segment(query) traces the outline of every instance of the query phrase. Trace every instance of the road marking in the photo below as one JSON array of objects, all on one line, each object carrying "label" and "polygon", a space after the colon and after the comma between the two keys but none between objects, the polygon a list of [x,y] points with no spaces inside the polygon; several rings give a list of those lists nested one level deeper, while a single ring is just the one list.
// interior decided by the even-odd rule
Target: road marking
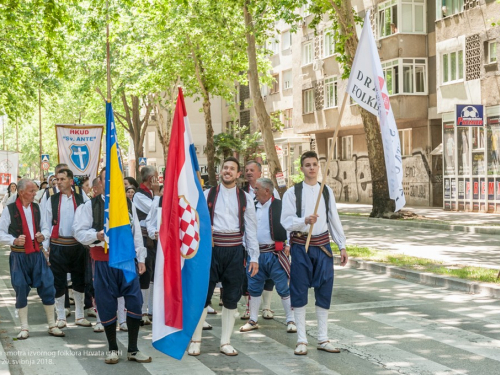
[{"label": "road marking", "polygon": [[421,335],[422,339],[429,339],[440,342],[447,345],[497,361],[500,361],[500,340],[491,339],[485,336],[457,328],[448,324],[442,319],[439,321],[433,321],[405,313],[395,313],[393,314],[377,314],[365,317],[378,322],[403,330],[410,332],[417,332]]}]

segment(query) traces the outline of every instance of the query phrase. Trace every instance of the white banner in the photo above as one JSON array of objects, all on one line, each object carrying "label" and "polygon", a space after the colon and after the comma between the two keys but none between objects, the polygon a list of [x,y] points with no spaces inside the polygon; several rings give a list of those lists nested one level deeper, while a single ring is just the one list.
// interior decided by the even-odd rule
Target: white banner
[{"label": "white banner", "polygon": [[17,183],[18,169],[18,153],[14,152],[4,151],[0,151],[0,195],[6,194],[8,186],[11,182]]},{"label": "white banner", "polygon": [[91,180],[97,176],[100,161],[101,149],[101,140],[103,131],[103,127],[99,125],[89,126],[56,125],[56,132],[58,145],[59,163],[66,163],[72,171],[75,176],[89,176]]},{"label": "white banner", "polygon": [[398,131],[392,110],[385,80],[369,18],[369,10],[365,17],[364,24],[348,82],[347,91],[352,98],[362,107],[371,113],[379,116],[389,188],[390,198],[395,200],[397,212],[406,204],[402,183],[403,171],[400,142]]}]

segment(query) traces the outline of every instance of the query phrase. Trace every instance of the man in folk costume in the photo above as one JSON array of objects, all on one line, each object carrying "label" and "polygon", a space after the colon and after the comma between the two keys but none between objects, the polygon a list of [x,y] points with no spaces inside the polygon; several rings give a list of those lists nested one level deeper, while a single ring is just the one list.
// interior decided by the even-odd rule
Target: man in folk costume
[{"label": "man in folk costume", "polygon": [[[79,207],[76,214],[78,218],[73,225],[74,236],[80,243],[90,246],[90,252],[93,263],[95,299],[101,322],[104,327],[109,347],[109,352],[105,360],[106,364],[116,364],[119,359],[116,337],[117,303],[117,298],[123,296],[125,300],[125,306],[127,310],[128,342],[127,360],[143,363],[151,362],[151,358],[138,351],[137,342],[142,315],[142,297],[139,284],[139,276],[128,282],[126,281],[123,271],[109,266],[109,249],[105,249],[104,224],[104,196],[100,195]],[[139,275],[145,273],[145,266],[146,250],[143,246],[142,234],[134,205],[127,199],[129,214],[134,240]],[[105,168],[100,173],[102,186],[105,186]]]},{"label": "man in folk costume", "polygon": [[67,273],[71,273],[71,278],[73,286],[73,294],[75,302],[75,325],[89,327],[93,325],[84,317],[85,275],[86,250],[73,236],[72,228],[77,207],[88,201],[77,185],[73,191],[73,172],[69,169],[60,169],[56,176],[57,180],[58,192],[50,196],[42,216],[42,233],[45,238],[44,247],[48,249],[50,243],[50,263],[54,278],[55,294],[56,300],[57,328],[66,328],[65,301],[65,294],[67,287]]},{"label": "man in folk costume", "polygon": [[[148,301],[153,298],[153,284],[156,255],[157,241],[149,238],[146,226],[146,219],[151,209],[153,202],[158,203],[160,196],[160,188],[158,180],[158,173],[153,166],[144,166],[141,170],[141,176],[142,182],[134,196],[133,201],[137,211],[143,238],[144,246],[147,250],[146,267],[146,271],[140,277],[140,287],[143,298],[142,315],[143,325],[150,325],[151,322],[148,316],[148,307],[153,305]],[[152,314],[152,309],[149,313]]]},{"label": "man in folk costume", "polygon": [[47,202],[52,195],[56,194],[59,190],[57,186],[57,175],[60,170],[69,168],[67,164],[63,163],[56,165],[55,169],[54,182],[54,186],[46,188],[44,193],[41,199],[40,200],[40,206],[41,212],[45,212]]},{"label": "man in folk costume", "polygon": [[223,161],[221,176],[221,183],[217,186],[205,191],[212,223],[213,235],[213,245],[209,284],[206,304],[188,350],[188,354],[195,356],[200,354],[201,336],[208,306],[212,297],[217,282],[221,281],[224,289],[222,316],[222,330],[220,344],[220,352],[229,356],[234,356],[239,353],[229,344],[237,312],[237,304],[240,298],[242,285],[245,275],[243,271],[244,257],[243,240],[245,240],[246,248],[249,255],[250,263],[248,269],[251,278],[258,272],[259,249],[256,230],[257,228],[254,205],[249,194],[240,189],[236,185],[236,181],[240,174],[240,166],[238,160],[232,156]]},{"label": "man in folk costume", "polygon": [[18,311],[21,324],[21,330],[17,337],[19,339],[25,339],[29,338],[28,313],[28,303],[27,298],[32,288],[37,288],[37,292],[42,300],[46,314],[49,327],[48,333],[53,336],[62,337],[66,335],[57,327],[54,316],[55,291],[53,274],[48,265],[43,250],[42,244],[44,237],[41,231],[41,214],[39,206],[33,201],[38,189],[35,183],[28,179],[21,179],[18,183],[18,199],[4,210],[0,219],[0,245],[10,245],[11,251],[9,259],[11,282],[16,294],[16,307]]},{"label": "man in folk costume", "polygon": [[[243,190],[248,193],[255,202],[255,188],[257,181],[262,175],[262,167],[260,163],[254,160],[249,160],[245,166],[245,174],[246,184],[243,186]],[[272,279],[265,280],[264,290],[262,294],[262,315],[264,319],[273,319],[274,313],[271,309],[271,304],[272,294],[274,287],[274,283]],[[249,304],[247,300],[247,308],[245,312],[241,317],[241,319],[249,319],[250,314]],[[281,199],[278,191],[275,188],[272,193],[275,199]],[[248,298],[247,283],[245,279],[243,291],[244,295]]]},{"label": "man in folk costume", "polygon": [[274,184],[269,178],[259,178],[254,188],[255,195],[257,200],[256,208],[257,226],[257,236],[260,250],[259,263],[259,272],[253,277],[248,277],[248,291],[251,297],[249,302],[250,308],[250,319],[245,325],[240,328],[240,332],[245,332],[258,329],[258,313],[266,280],[271,279],[276,286],[277,291],[281,298],[286,317],[287,327],[287,332],[291,333],[296,332],[296,328],[290,302],[290,292],[288,284],[290,269],[290,262],[288,258],[289,252],[289,247],[284,245],[287,238],[286,230],[282,226],[280,222],[282,207],[282,202],[273,196]]},{"label": "man in folk costume", "polygon": [[[316,313],[318,324],[318,342],[317,349],[333,353],[338,353],[340,349],[335,348],[328,338],[327,326],[328,312],[331,302],[334,275],[333,264],[333,256],[330,244],[329,233],[340,250],[341,260],[341,267],[347,263],[348,257],[345,244],[346,240],[336,207],[335,199],[332,190],[325,184],[317,214],[313,214],[320,189],[320,185],[317,180],[319,170],[318,155],[312,151],[306,151],[301,157],[301,170],[304,174],[304,181],[287,190],[283,197],[283,204],[281,218],[282,225],[290,234],[292,264],[291,265],[290,284],[291,302],[294,312],[298,336],[297,346],[294,352],[297,355],[307,355],[307,340],[305,323],[306,319],[306,306],[308,302],[308,291],[311,287],[315,289]],[[305,247],[310,224],[314,224],[309,247],[307,253]]]}]

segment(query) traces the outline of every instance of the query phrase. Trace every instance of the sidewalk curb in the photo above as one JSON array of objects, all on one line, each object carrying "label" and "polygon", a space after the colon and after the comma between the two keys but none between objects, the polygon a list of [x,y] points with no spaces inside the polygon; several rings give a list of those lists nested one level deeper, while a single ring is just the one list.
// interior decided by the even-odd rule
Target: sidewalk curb
[{"label": "sidewalk curb", "polygon": [[386,219],[380,218],[373,218],[362,216],[346,215],[340,212],[341,219],[358,219],[368,221],[379,224],[384,224],[408,227],[419,228],[433,229],[480,234],[496,235],[500,235],[500,227],[475,226],[435,223],[430,222],[428,223],[419,221],[409,220]]},{"label": "sidewalk curb", "polygon": [[[354,258],[349,258],[347,265],[350,268],[369,271],[378,274],[385,274],[393,278],[402,279],[413,283],[422,284],[430,286],[464,292],[470,294],[480,294],[490,296],[496,298],[500,298],[500,286],[463,280],[456,278],[404,269],[380,263]],[[334,255],[334,265],[340,265],[340,256]]]}]

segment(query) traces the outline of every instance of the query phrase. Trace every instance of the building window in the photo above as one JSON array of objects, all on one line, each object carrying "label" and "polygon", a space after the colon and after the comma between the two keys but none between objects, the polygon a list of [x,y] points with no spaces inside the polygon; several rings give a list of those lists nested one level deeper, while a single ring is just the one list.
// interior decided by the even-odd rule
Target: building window
[{"label": "building window", "polygon": [[304,90],[303,93],[303,114],[309,114],[314,112],[314,89],[310,89],[308,90]]},{"label": "building window", "polygon": [[464,7],[464,0],[444,0],[444,7],[442,7],[443,17],[445,17],[453,15],[462,12]]},{"label": "building window", "polygon": [[337,77],[329,77],[331,78],[326,78],[324,82],[324,92],[325,104],[325,108],[330,108],[337,107],[338,105],[338,98],[337,94],[338,86]]},{"label": "building window", "polygon": [[290,49],[292,45],[292,34],[290,30],[289,30],[282,33],[282,50],[284,51]]},{"label": "building window", "polygon": [[485,139],[484,127],[474,127],[470,130],[472,130],[472,148],[475,149],[484,149]]},{"label": "building window", "polygon": [[225,125],[225,127],[224,132],[227,133],[232,133],[233,131],[233,126],[234,122],[232,121],[227,121]]},{"label": "building window", "polygon": [[398,32],[398,11],[397,0],[390,0],[385,2],[378,5],[379,36],[380,38],[389,36],[394,34]]},{"label": "building window", "polygon": [[293,109],[289,108],[291,109],[286,109],[283,111],[284,115],[284,129],[293,128],[292,118],[293,114]]},{"label": "building window", "polygon": [[[383,62],[382,67],[389,95],[396,95],[401,93],[406,94],[427,94],[427,59],[396,59],[391,61]],[[403,76],[400,76],[401,72]]]},{"label": "building window", "polygon": [[272,77],[273,80],[271,89],[270,94],[278,93],[279,91],[279,74],[272,75]]},{"label": "building window", "polygon": [[496,53],[497,46],[497,42],[495,41],[488,41],[487,48],[487,63],[493,63],[497,62],[497,51]]},{"label": "building window", "polygon": [[289,89],[293,87],[292,72],[291,68],[290,70],[284,71],[283,72],[283,90]]},{"label": "building window", "polygon": [[[338,152],[337,154],[338,146],[338,139],[337,137],[337,142],[335,142],[334,150],[333,151],[333,155],[331,160],[337,160],[338,158]],[[331,138],[328,138],[328,155],[330,155],[333,144],[334,137]]]},{"label": "building window", "polygon": [[346,136],[341,138],[342,140],[342,160],[352,160],[353,136]]},{"label": "building window", "polygon": [[313,43],[311,42],[307,42],[302,45],[302,64],[303,66],[308,65],[313,63],[313,58],[314,54],[313,47]]},{"label": "building window", "polygon": [[404,156],[411,156],[412,150],[412,129],[403,129],[405,130],[400,130],[398,131],[400,140],[401,150],[401,155]]},{"label": "building window", "polygon": [[335,51],[335,45],[333,32],[327,32],[324,36],[324,57],[328,57],[333,55]]},{"label": "building window", "polygon": [[401,21],[401,32],[406,33],[425,33],[426,30],[425,25],[426,16],[425,0],[402,0],[401,9]]},{"label": "building window", "polygon": [[148,152],[156,152],[156,135],[155,131],[150,131],[152,132],[148,132]]},{"label": "building window", "polygon": [[268,39],[267,45],[267,49],[273,52],[273,54],[277,54],[279,51],[279,40],[275,39],[277,38],[271,37],[273,38]]},{"label": "building window", "polygon": [[462,81],[464,77],[464,71],[463,50],[442,54],[442,82],[445,83],[457,81]]}]

